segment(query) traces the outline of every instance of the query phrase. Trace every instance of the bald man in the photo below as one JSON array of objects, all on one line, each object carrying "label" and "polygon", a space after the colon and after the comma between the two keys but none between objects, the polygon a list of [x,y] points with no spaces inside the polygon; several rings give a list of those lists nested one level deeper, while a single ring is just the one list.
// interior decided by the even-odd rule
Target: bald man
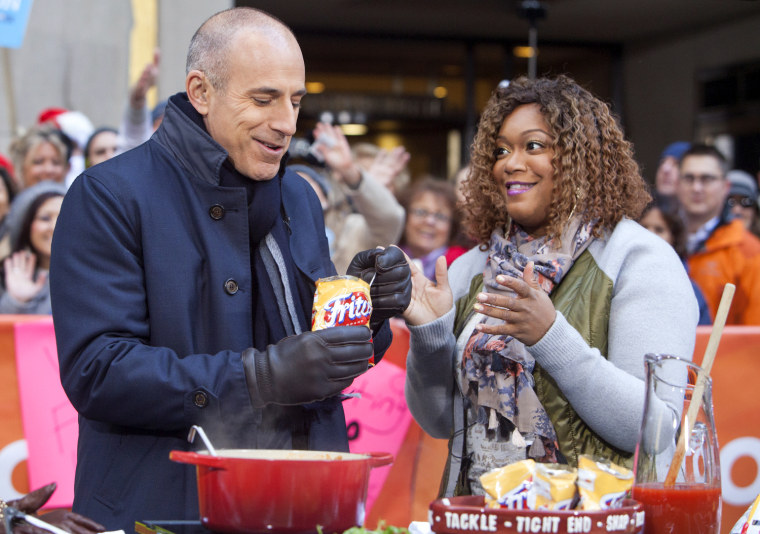
[{"label": "bald man", "polygon": [[217,448],[348,450],[342,391],[367,370],[369,357],[380,358],[392,340],[387,319],[408,306],[411,288],[408,268],[398,248],[358,253],[348,272],[373,281],[371,326],[342,326],[311,333],[311,311],[316,279],[337,274],[330,260],[321,207],[311,187],[300,177],[284,170],[283,164],[306,90],[303,58],[296,39],[285,25],[263,12],[249,8],[235,8],[214,15],[201,26],[191,41],[187,58],[186,92],[170,97],[161,126],[147,143],[84,172],[73,184],[64,200],[53,244],[50,280],[62,383],[80,417],[74,510],[114,529],[134,530],[134,520],[199,519],[195,469],[169,460],[170,450],[199,449],[185,440],[191,425],[201,425]]}]

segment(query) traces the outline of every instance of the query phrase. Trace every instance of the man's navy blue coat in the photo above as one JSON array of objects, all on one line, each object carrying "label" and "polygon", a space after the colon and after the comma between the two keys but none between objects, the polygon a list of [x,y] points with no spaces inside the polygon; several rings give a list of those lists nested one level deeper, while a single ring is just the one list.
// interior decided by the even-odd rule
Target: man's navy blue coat
[{"label": "man's navy blue coat", "polygon": [[[135,519],[199,519],[194,467],[169,461],[169,451],[200,448],[185,441],[190,425],[201,424],[218,447],[256,448],[258,433],[278,430],[260,428],[262,412],[251,405],[240,352],[252,346],[252,275],[246,190],[219,186],[219,172],[227,153],[171,101],[161,127],[146,144],[88,170],[75,180],[65,198],[54,236],[50,275],[54,318],[62,383],[80,418],[74,510],[111,528],[133,532]],[[298,273],[312,281],[336,273],[330,260],[320,204],[309,185],[295,174],[287,173],[282,178],[283,207],[290,226],[289,249]],[[319,448],[347,450],[346,428],[339,401],[326,421],[330,441]],[[380,357],[391,341],[387,323],[375,337],[375,354]]]}]

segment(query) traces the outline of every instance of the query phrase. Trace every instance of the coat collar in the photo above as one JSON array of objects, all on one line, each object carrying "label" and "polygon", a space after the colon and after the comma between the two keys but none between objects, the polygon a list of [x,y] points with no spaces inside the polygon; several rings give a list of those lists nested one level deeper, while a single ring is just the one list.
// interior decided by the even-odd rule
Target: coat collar
[{"label": "coat collar", "polygon": [[161,125],[153,136],[154,140],[170,151],[186,172],[214,185],[218,185],[220,180],[220,168],[228,156],[228,152],[208,134],[203,126],[199,115],[188,101],[186,93],[177,93],[169,99]]},{"label": "coat collar", "polygon": [[[162,123],[152,138],[170,152],[189,175],[195,176],[212,185],[220,185],[221,168],[229,154],[206,132],[200,117],[189,102],[185,93],[178,93],[169,99]],[[289,229],[289,242],[292,256],[299,269],[313,281],[320,277],[334,274],[334,267],[319,254],[314,254],[313,250],[323,236],[319,236],[317,229],[324,227],[312,218],[314,209],[319,209],[318,205],[309,205],[309,186],[302,178],[292,171],[283,173],[281,202],[284,209],[282,214]],[[317,216],[322,217],[320,209]]]}]

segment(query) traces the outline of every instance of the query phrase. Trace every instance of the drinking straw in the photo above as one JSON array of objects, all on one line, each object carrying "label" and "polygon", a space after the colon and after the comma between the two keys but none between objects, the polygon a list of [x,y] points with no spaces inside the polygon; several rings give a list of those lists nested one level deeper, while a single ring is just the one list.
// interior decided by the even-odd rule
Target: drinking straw
[{"label": "drinking straw", "polygon": [[671,486],[675,483],[677,475],[684,458],[688,441],[703,397],[705,387],[717,350],[735,290],[735,285],[729,283],[725,286],[707,346],[700,370],[697,377],[695,386],[687,413],[683,423],[676,450],[668,471],[664,484],[666,486]]}]

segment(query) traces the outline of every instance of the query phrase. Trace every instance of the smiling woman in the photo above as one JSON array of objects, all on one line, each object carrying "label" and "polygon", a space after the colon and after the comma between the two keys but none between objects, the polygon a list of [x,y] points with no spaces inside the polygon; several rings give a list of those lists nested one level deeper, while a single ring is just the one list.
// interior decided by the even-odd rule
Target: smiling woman
[{"label": "smiling woman", "polygon": [[10,255],[4,259],[2,266],[2,285],[3,291],[0,297],[0,313],[33,314],[48,314],[52,313],[48,278],[53,234],[63,198],[63,192],[38,186],[37,190],[26,211],[20,226]]},{"label": "smiling woman", "polygon": [[466,228],[480,243],[454,262],[448,272],[439,259],[434,284],[413,268],[414,295],[404,317],[410,326],[410,351],[407,360],[406,398],[415,419],[434,437],[451,439],[450,456],[442,487],[446,496],[471,493],[482,494],[481,474],[525,458],[576,465],[579,454],[588,454],[630,467],[641,420],[645,389],[643,357],[647,352],[663,352],[689,358],[693,352],[698,308],[687,276],[672,248],[634,222],[650,198],[629,144],[607,106],[566,76],[554,79],[518,79],[495,91],[482,115],[472,151],[471,172],[462,185]]},{"label": "smiling woman", "polygon": [[406,220],[400,246],[409,257],[418,263],[427,277],[433,280],[436,261],[438,257],[445,256],[448,264],[466,250],[450,244],[459,227],[458,216],[456,209],[456,194],[453,184],[439,179],[427,178],[415,183],[403,196],[402,203],[406,212]]}]

